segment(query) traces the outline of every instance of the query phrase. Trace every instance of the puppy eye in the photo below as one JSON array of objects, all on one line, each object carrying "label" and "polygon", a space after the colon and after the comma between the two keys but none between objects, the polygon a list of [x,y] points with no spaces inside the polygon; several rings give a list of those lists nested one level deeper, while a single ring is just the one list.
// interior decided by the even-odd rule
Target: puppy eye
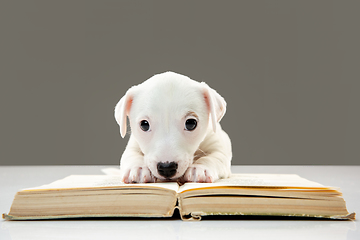
[{"label": "puppy eye", "polygon": [[140,128],[144,131],[146,132],[149,131],[150,127],[149,122],[145,120],[142,120],[140,123]]},{"label": "puppy eye", "polygon": [[185,129],[189,131],[193,131],[196,127],[197,126],[197,122],[196,119],[187,119],[185,123]]}]

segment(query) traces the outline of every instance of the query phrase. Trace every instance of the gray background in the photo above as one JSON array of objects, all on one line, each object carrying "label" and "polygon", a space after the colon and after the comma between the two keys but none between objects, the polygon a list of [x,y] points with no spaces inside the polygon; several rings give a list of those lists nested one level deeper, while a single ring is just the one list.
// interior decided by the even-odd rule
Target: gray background
[{"label": "gray background", "polygon": [[0,1],[0,102],[1,106],[0,143],[0,165],[117,164],[129,137],[121,140],[118,127],[113,117],[114,106],[128,88],[145,80],[155,74],[169,70],[185,74],[198,81],[204,81],[214,88],[227,100],[228,108],[222,123],[223,128],[228,132],[233,142],[234,164],[360,164],[360,121],[359,106],[360,56],[359,45],[360,1],[154,1],[4,1]]}]

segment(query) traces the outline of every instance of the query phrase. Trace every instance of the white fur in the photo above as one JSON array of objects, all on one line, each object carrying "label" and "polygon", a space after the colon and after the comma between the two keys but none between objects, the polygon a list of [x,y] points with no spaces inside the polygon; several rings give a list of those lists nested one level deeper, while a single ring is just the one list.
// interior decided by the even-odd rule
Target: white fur
[{"label": "white fur", "polygon": [[[129,117],[131,132],[129,141],[120,161],[120,172],[122,181],[126,183],[134,183],[153,182],[157,179],[167,180],[158,173],[157,166],[158,162],[176,162],[178,166],[176,173],[170,180],[180,180],[186,182],[212,182],[220,178],[227,178],[231,174],[230,167],[232,155],[230,138],[222,129],[219,123],[226,110],[226,102],[217,92],[204,83],[197,82],[185,76],[171,72],[166,72],[154,76],[142,83],[129,89],[115,107],[115,118],[120,127],[121,137],[125,136],[127,131],[126,118]],[[189,118],[197,118],[197,127],[192,131],[186,131],[184,122]],[[150,124],[150,131],[144,132],[140,127],[141,120],[147,120]]]}]

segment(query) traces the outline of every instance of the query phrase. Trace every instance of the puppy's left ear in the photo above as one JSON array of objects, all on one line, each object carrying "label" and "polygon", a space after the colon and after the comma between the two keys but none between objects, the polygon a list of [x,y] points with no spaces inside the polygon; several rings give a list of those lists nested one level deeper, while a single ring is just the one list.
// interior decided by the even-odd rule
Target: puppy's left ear
[{"label": "puppy's left ear", "polygon": [[130,111],[133,100],[133,88],[132,86],[120,100],[115,107],[114,115],[117,122],[120,128],[120,133],[122,138],[124,138],[126,134],[127,130],[127,123],[126,121]]},{"label": "puppy's left ear", "polygon": [[210,113],[210,116],[214,132],[216,132],[216,126],[217,122],[220,122],[226,111],[226,102],[223,97],[219,94],[213,89],[208,86],[205,82],[201,82],[202,87],[202,91],[205,101],[205,102]]}]

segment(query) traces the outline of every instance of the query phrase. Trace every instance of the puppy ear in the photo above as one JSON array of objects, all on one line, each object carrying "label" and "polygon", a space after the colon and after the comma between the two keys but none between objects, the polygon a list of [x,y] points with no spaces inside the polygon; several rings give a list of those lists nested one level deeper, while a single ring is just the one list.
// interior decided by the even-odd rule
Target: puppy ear
[{"label": "puppy ear", "polygon": [[202,86],[202,91],[204,98],[205,102],[210,113],[210,116],[214,132],[216,132],[216,123],[220,121],[224,115],[226,111],[226,102],[223,97],[219,94],[213,89],[208,86],[205,82],[201,82]]},{"label": "puppy ear", "polygon": [[133,100],[133,88],[130,88],[126,93],[120,100],[115,107],[114,114],[115,118],[117,122],[120,127],[120,133],[122,138],[124,138],[126,134],[127,130],[127,123],[126,121],[130,111]]}]

